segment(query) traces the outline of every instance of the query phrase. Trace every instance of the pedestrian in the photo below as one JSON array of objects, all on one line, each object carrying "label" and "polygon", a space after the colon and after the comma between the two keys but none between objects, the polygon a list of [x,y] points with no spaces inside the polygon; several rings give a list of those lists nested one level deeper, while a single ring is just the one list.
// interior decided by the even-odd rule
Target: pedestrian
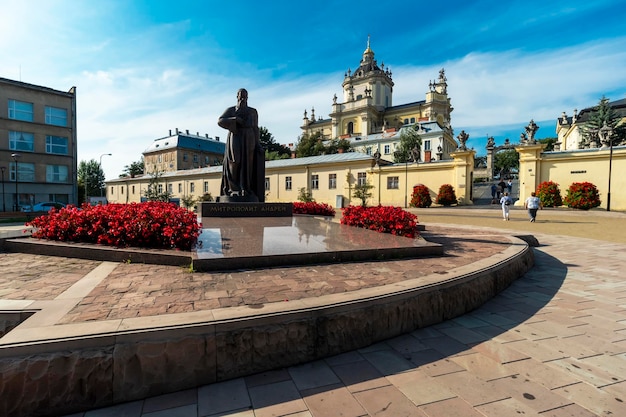
[{"label": "pedestrian", "polygon": [[497,183],[498,190],[497,194],[498,202],[501,198],[502,194],[506,189],[506,184],[502,178],[498,184]]},{"label": "pedestrian", "polygon": [[504,193],[500,201],[500,203],[502,207],[503,220],[505,221],[509,221],[510,220],[509,211],[509,207],[513,202],[508,192],[504,192]]},{"label": "pedestrian", "polygon": [[493,183],[491,187],[491,193],[492,199],[491,204],[496,204],[496,193],[497,187],[495,183]]},{"label": "pedestrian", "polygon": [[511,179],[509,178],[507,182],[507,189],[510,196],[512,193],[512,188],[513,184]]},{"label": "pedestrian", "polygon": [[535,192],[532,192],[530,197],[527,198],[525,202],[525,207],[528,211],[529,219],[530,217],[530,222],[535,222],[537,211],[542,208],[542,204],[539,198],[537,197]]}]

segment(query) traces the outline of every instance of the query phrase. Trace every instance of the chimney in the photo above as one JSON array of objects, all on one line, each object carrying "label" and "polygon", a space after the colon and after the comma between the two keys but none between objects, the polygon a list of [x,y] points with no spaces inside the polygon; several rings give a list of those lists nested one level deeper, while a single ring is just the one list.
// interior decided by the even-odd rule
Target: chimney
[{"label": "chimney", "polygon": [[187,128],[186,133],[188,135],[189,135],[189,131]]},{"label": "chimney", "polygon": [[177,136],[179,133],[179,129],[177,128],[175,130]]},{"label": "chimney", "polygon": [[209,138],[208,133],[205,134],[205,135],[208,140]]},{"label": "chimney", "polygon": [[172,131],[173,130],[169,129],[169,136],[172,136]]},{"label": "chimney", "polygon": [[[215,140],[219,142],[220,141],[220,137],[219,136],[215,136]],[[207,136],[208,138],[208,135]]]},{"label": "chimney", "polygon": [[197,131],[196,136],[199,136],[199,132],[198,133]]}]

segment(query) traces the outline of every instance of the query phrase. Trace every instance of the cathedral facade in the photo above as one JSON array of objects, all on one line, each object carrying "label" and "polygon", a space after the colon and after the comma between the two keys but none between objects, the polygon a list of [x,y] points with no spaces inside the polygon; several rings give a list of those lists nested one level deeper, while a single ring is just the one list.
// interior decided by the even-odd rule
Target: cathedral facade
[{"label": "cathedral facade", "polygon": [[402,130],[415,125],[422,140],[422,144],[418,162],[427,162],[449,158],[449,153],[454,151],[457,147],[451,126],[451,113],[453,109],[447,91],[447,81],[444,68],[440,70],[438,79],[430,82],[425,100],[397,105],[393,105],[393,90],[394,86],[391,69],[377,63],[368,38],[368,43],[358,67],[353,71],[348,69],[344,76],[342,86],[343,96],[340,100],[335,94],[329,118],[316,118],[314,108],[309,116],[305,109],[302,127],[303,135],[319,135],[322,140],[339,139],[347,139],[354,150],[370,154],[378,153],[384,158],[391,159],[399,146]]}]

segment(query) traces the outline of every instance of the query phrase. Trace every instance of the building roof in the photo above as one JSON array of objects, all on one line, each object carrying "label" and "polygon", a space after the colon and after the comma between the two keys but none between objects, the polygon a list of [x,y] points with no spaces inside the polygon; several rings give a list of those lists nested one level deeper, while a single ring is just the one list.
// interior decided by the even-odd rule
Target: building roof
[{"label": "building roof", "polygon": [[367,135],[367,138],[361,137],[353,137],[349,138],[351,145],[357,146],[372,142],[379,142],[383,140],[400,140],[402,130],[415,125],[419,126],[418,133],[422,136],[431,136],[443,132],[442,128],[437,121],[429,121],[425,122],[419,122],[412,124],[408,124],[403,126],[398,130],[390,132],[381,132]]},{"label": "building roof", "polygon": [[225,148],[225,143],[219,141],[212,138],[179,132],[178,134],[177,134],[154,140],[144,152],[145,154],[170,149],[183,149],[206,152],[220,154],[224,154]]},{"label": "building roof", "polygon": [[62,95],[69,97],[75,97],[76,87],[73,87],[67,92],[53,89],[49,87],[41,86],[27,83],[19,81],[12,80],[0,77],[0,83],[10,84],[18,87],[27,88],[35,90],[43,91],[47,93],[52,93]]}]

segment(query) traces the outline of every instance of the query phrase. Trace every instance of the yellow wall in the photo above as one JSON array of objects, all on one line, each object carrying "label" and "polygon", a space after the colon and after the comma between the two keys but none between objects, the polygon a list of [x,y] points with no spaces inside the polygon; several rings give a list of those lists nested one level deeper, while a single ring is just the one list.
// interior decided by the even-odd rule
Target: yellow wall
[{"label": "yellow wall", "polygon": [[[566,152],[552,152],[533,155],[532,150],[524,155],[524,147],[515,148],[520,154],[520,198],[521,204],[542,181],[552,181],[558,183],[561,195],[564,199],[570,185],[575,182],[590,182],[596,186],[600,194],[601,208],[607,208],[607,198],[609,183],[609,176],[608,178],[610,154],[609,149],[589,149]],[[626,147],[613,148],[611,184],[611,210],[626,211],[626,176],[622,173],[626,172]]]}]

